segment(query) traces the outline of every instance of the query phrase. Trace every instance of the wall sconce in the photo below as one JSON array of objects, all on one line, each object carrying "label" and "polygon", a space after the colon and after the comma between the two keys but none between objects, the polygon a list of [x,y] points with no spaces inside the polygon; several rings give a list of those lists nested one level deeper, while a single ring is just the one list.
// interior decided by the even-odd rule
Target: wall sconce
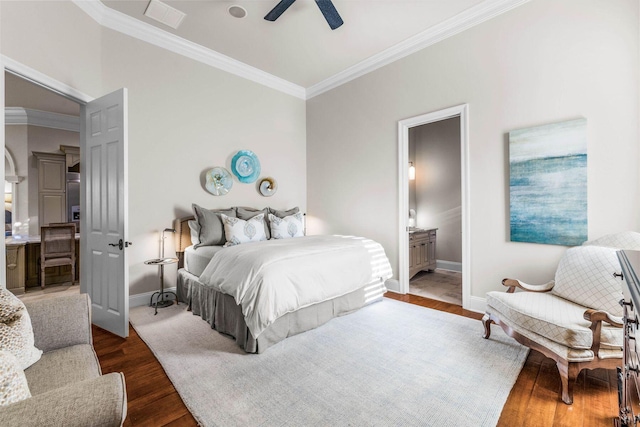
[{"label": "wall sconce", "polygon": [[409,176],[409,180],[415,180],[415,167],[412,161],[411,163],[410,161],[409,166],[408,172]]}]

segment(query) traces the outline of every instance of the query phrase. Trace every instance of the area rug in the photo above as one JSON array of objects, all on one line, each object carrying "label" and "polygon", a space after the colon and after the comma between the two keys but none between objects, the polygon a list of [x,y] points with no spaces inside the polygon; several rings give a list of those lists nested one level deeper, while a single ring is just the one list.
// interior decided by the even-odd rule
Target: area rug
[{"label": "area rug", "polygon": [[454,425],[495,426],[508,395],[524,363],[528,351],[497,329],[488,341],[482,338],[482,324],[478,321],[385,298],[358,311],[332,320],[318,328],[282,341],[262,354],[246,354],[230,339],[211,329],[205,321],[187,311],[184,304],[158,310],[158,316],[150,307],[135,307],[130,312],[130,322],[156,356],[188,408],[201,426],[433,426]]}]

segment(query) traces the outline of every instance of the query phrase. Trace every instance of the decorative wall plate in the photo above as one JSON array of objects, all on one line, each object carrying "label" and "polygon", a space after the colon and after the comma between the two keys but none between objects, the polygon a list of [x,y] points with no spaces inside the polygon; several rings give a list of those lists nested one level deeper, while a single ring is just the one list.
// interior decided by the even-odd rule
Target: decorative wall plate
[{"label": "decorative wall plate", "polygon": [[205,186],[207,190],[214,195],[219,196],[227,194],[230,190],[232,188],[233,182],[231,175],[227,169],[223,167],[215,167],[206,172],[206,181]]},{"label": "decorative wall plate", "polygon": [[277,182],[274,178],[270,177],[266,177],[261,180],[259,184],[259,190],[262,195],[266,197],[270,197],[276,193],[278,186]]},{"label": "decorative wall plate", "polygon": [[231,170],[241,183],[251,183],[256,181],[261,171],[260,163],[255,153],[249,150],[239,150],[233,157],[231,163]]}]

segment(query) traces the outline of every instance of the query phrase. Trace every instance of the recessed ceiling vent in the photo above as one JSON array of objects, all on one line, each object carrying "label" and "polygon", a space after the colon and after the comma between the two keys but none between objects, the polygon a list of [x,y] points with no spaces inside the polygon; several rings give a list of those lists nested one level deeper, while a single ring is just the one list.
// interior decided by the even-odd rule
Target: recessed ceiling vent
[{"label": "recessed ceiling vent", "polygon": [[176,29],[181,23],[186,15],[186,14],[158,0],[150,0],[146,10],[145,9],[144,15],[170,27]]}]

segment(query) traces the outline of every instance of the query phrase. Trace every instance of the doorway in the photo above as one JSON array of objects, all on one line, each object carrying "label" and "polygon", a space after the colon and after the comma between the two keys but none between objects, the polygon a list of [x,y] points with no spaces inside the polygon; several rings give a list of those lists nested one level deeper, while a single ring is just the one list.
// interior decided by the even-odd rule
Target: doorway
[{"label": "doorway", "polygon": [[462,306],[461,184],[460,161],[460,116],[454,117],[409,128],[409,242],[409,293]]},{"label": "doorway", "polygon": [[[435,272],[443,276],[440,279],[446,282],[449,276],[461,276],[461,301],[457,303],[465,307],[469,300],[471,283],[469,274],[470,266],[469,254],[470,242],[469,221],[468,108],[465,104],[403,120],[399,122],[399,264],[399,292],[405,294],[410,292],[410,277],[427,277]],[[459,175],[449,183],[445,183],[435,187],[420,200],[418,194],[420,183],[424,187],[429,180],[433,182],[435,173],[445,177],[447,161],[433,163],[433,156],[442,155],[445,146],[431,147],[430,161],[426,157],[430,151],[428,142],[424,147],[412,146],[410,140],[418,141],[422,135],[427,134],[435,129],[457,126],[457,140],[448,142],[458,146],[452,151],[457,158],[452,160],[450,154],[448,162],[458,162],[459,168],[448,167]],[[416,256],[414,236],[426,239],[426,253],[431,253],[431,260],[428,256],[423,260]],[[447,184],[457,186],[459,190],[457,201],[447,197]],[[415,259],[422,263],[415,268]],[[438,237],[443,248],[439,250]],[[418,248],[417,254],[422,253]],[[415,188],[415,195],[411,195]]]},{"label": "doorway", "polygon": [[[128,178],[127,156],[128,125],[127,90],[123,88],[95,99],[63,83],[5,56],[0,56],[0,64],[4,70],[39,86],[80,104],[80,145],[82,149],[80,197],[80,228],[83,232],[81,238],[80,292],[90,295],[92,306],[92,323],[122,337],[128,337],[129,294],[128,279],[128,263],[125,248],[130,242],[123,244],[128,238],[127,182]],[[4,110],[5,89],[3,72],[0,76],[0,102]],[[6,256],[0,262],[0,274],[6,275],[7,244],[3,241]],[[5,139],[3,133],[1,145],[5,148]]]},{"label": "doorway", "polygon": [[[79,220],[80,206],[79,173],[80,147],[80,104],[48,89],[5,70],[4,76],[5,82],[4,100],[5,104],[5,246],[8,261],[6,271],[6,288],[28,300],[79,292],[79,275],[80,233]],[[75,250],[75,267],[68,265],[47,268],[43,277],[46,286],[41,288],[40,250],[42,245],[39,237],[40,227],[54,223],[69,223],[74,225],[76,233],[76,242],[71,244]]]}]

